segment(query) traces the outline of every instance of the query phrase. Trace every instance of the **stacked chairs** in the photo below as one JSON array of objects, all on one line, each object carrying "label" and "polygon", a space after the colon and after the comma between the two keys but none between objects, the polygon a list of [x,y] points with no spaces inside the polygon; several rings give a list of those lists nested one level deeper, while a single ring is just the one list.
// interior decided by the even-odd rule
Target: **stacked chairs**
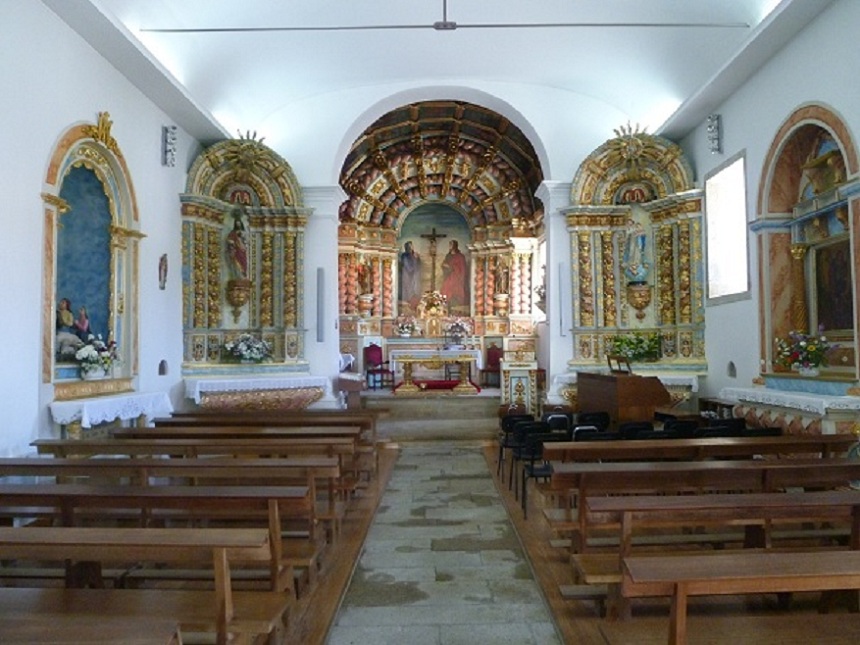
[{"label": "stacked chairs", "polygon": [[497,470],[496,475],[504,482],[504,466],[506,451],[512,450],[516,445],[514,439],[513,429],[516,424],[522,422],[535,421],[533,414],[519,413],[504,414],[500,419],[500,428],[498,436],[498,442],[499,448],[497,462]]}]

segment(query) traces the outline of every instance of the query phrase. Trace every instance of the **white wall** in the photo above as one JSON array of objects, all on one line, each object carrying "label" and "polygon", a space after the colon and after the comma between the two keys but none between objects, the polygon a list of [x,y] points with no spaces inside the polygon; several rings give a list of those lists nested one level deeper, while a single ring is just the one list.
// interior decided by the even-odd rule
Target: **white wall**
[{"label": "white wall", "polygon": [[[28,0],[3,0],[4,20],[0,22],[0,81],[5,89],[0,107],[4,130],[0,189],[5,198],[2,210],[3,250],[0,260],[5,310],[3,367],[0,371],[0,389],[4,416],[0,455],[16,455],[31,451],[27,446],[33,439],[50,433],[46,407],[52,388],[41,386],[43,289],[43,207],[41,198],[47,166],[59,136],[75,123],[95,123],[99,111],[108,111],[113,121],[112,132],[126,159],[136,192],[141,230],[147,237],[140,242],[140,356],[148,359],[141,363],[139,390],[179,390],[181,361],[180,221],[178,195],[184,189],[185,171],[196,152],[196,143],[180,130],[177,166],[169,169],[160,165],[160,127],[172,122],[40,2]],[[158,291],[158,259],[163,252],[169,255],[170,272],[166,291]],[[157,377],[158,360],[168,360],[169,376]]]},{"label": "white wall", "polygon": [[[698,184],[702,185],[704,176],[735,154],[745,151],[748,186],[748,218],[754,220],[759,185],[768,148],[782,123],[800,106],[810,103],[826,104],[844,119],[856,142],[860,127],[860,93],[856,89],[855,70],[858,53],[856,27],[860,22],[860,3],[855,0],[839,0],[814,21],[728,100],[713,111],[722,115],[723,154],[713,155],[708,152],[704,123],[681,143],[696,170]],[[750,260],[752,299],[709,307],[706,311],[706,341],[710,371],[701,395],[716,395],[723,386],[750,387],[751,379],[759,375],[759,355],[757,257],[755,236],[750,234]],[[727,377],[726,366],[730,360],[737,365],[737,379]]]}]

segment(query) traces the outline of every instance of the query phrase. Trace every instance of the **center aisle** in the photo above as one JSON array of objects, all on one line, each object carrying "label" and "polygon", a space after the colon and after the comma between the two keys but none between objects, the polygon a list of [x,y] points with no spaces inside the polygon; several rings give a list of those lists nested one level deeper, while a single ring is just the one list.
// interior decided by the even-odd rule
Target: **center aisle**
[{"label": "center aisle", "polygon": [[481,643],[550,645],[561,643],[552,618],[491,477],[480,443],[450,443],[404,444],[368,535],[354,574],[330,632],[327,645],[368,644],[452,645]]}]

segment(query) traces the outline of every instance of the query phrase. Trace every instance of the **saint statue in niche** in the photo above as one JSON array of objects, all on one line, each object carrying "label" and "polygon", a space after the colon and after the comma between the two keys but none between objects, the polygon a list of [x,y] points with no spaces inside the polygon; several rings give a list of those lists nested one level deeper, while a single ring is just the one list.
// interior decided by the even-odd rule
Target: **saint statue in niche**
[{"label": "saint statue in niche", "polygon": [[245,227],[241,215],[241,211],[233,215],[234,219],[233,229],[229,233],[226,238],[226,251],[228,262],[229,271],[233,279],[247,279],[248,275],[248,260],[247,241],[245,231]]},{"label": "saint statue in niche", "polygon": [[646,283],[651,265],[647,258],[647,233],[643,225],[633,218],[629,218],[628,223],[627,242],[624,253],[624,271],[629,283],[639,284]]}]

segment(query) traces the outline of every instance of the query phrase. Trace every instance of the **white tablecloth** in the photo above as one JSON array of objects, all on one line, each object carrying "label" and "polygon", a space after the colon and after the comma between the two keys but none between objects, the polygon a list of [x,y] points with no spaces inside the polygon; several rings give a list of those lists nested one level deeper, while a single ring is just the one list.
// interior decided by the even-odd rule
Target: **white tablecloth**
[{"label": "white tablecloth", "polygon": [[785,391],[766,388],[723,388],[720,392],[720,398],[741,402],[755,403],[796,409],[824,416],[829,411],[860,411],[860,397],[827,395]]},{"label": "white tablecloth", "polygon": [[144,415],[149,418],[168,416],[174,411],[167,393],[161,392],[156,393],[132,393],[67,401],[55,401],[50,404],[50,411],[53,419],[57,424],[64,425],[79,421],[85,429],[101,423],[114,421],[115,419],[132,420]]},{"label": "white tablecloth", "polygon": [[220,377],[214,378],[210,377],[191,379],[185,379],[186,391],[186,398],[192,399],[199,405],[202,393],[286,389],[313,387],[321,387],[326,395],[331,391],[329,377],[305,375],[285,375],[279,376],[245,377],[224,378]]}]

